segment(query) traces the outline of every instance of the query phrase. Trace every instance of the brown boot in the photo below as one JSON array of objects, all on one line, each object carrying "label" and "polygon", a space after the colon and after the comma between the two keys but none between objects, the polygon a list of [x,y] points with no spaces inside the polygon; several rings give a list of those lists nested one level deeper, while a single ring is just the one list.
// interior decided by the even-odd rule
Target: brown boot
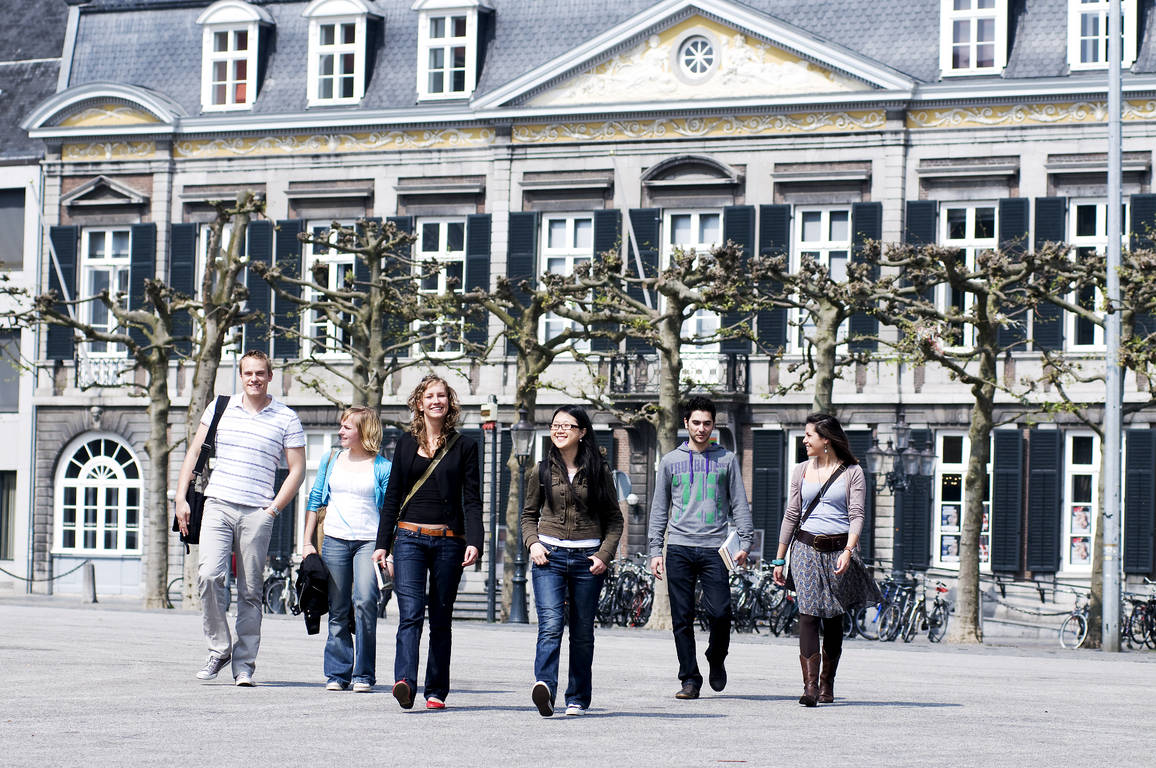
[{"label": "brown boot", "polygon": [[834,699],[833,694],[833,685],[841,653],[830,655],[824,650],[822,653],[822,666],[819,678],[819,684],[818,703],[833,703]]},{"label": "brown boot", "polygon": [[799,703],[804,706],[811,707],[817,706],[819,692],[818,683],[820,668],[820,652],[809,656],[800,655],[800,660],[804,684],[804,693],[799,699]]}]

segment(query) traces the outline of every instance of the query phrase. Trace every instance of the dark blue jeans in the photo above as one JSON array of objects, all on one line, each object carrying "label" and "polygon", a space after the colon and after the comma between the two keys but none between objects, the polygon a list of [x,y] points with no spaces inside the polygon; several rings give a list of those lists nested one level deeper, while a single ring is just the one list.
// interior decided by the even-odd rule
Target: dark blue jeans
[{"label": "dark blue jeans", "polygon": [[716,548],[687,546],[668,544],[665,565],[673,631],[679,664],[678,679],[683,682],[690,681],[701,688],[703,679],[698,667],[694,632],[695,612],[695,581],[702,582],[704,606],[708,616],[710,628],[706,657],[709,662],[721,663],[729,653],[730,631],[732,619],[728,572]]},{"label": "dark blue jeans", "polygon": [[[594,649],[594,622],[597,605],[605,574],[595,575],[590,572],[591,557],[598,548],[565,548],[544,544],[548,554],[547,565],[532,565],[532,578],[538,621],[538,631],[534,671],[536,680],[547,683],[553,700],[556,695],[561,639],[565,621],[569,622],[569,663],[568,686],[565,692],[566,704],[577,704],[586,709],[590,705],[592,689],[592,664]],[[568,617],[563,615],[568,606]]]},{"label": "dark blue jeans", "polygon": [[451,627],[453,607],[463,571],[462,564],[466,546],[463,540],[456,538],[436,537],[405,530],[398,530],[392,551],[394,562],[394,587],[399,613],[395,661],[395,681],[404,681],[416,692],[417,665],[425,612],[428,604],[430,630],[424,689],[426,699],[432,696],[444,700],[448,694],[452,639]]}]

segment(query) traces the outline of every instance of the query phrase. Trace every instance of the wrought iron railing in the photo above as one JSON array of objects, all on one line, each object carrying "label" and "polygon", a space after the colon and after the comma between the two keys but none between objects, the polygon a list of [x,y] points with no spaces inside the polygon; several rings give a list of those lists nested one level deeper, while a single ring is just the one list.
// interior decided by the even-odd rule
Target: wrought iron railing
[{"label": "wrought iron railing", "polygon": [[92,355],[77,351],[75,370],[76,386],[80,389],[97,386],[111,387],[124,385],[128,382],[132,369],[129,359],[125,356]]},{"label": "wrought iron railing", "polygon": [[[750,361],[748,355],[735,353],[700,355],[691,353],[683,355],[683,383],[693,391],[703,391],[745,394],[750,394]],[[640,353],[635,355],[616,355],[603,358],[603,365],[607,375],[610,393],[619,395],[642,394],[657,394],[659,386],[659,370],[657,357]]]}]

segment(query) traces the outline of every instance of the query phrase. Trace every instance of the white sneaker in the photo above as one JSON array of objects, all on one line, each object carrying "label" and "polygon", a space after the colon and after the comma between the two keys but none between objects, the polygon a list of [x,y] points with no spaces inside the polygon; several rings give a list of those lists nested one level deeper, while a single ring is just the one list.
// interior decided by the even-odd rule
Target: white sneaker
[{"label": "white sneaker", "polygon": [[355,681],[352,685],[352,691],[355,693],[367,693],[372,691],[372,685],[364,681]]},{"label": "white sneaker", "polygon": [[570,716],[580,716],[586,714],[586,709],[580,705],[575,703],[571,703],[566,706],[565,715]]},{"label": "white sneaker", "polygon": [[340,681],[336,680],[332,680],[326,683],[325,689],[328,691],[341,691],[345,690],[345,685]]},{"label": "white sneaker", "polygon": [[196,678],[202,680],[211,680],[216,678],[220,670],[230,661],[231,657],[229,654],[221,655],[214,653],[210,653],[205,664],[201,670],[196,673]]},{"label": "white sneaker", "polygon": [[254,683],[251,676],[247,673],[239,673],[235,679],[235,685],[239,687],[254,687]]}]

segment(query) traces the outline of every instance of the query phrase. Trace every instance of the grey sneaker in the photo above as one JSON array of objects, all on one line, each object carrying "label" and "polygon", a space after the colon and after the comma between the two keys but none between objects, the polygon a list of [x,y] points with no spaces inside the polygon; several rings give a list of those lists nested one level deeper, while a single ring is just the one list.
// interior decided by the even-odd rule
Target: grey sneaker
[{"label": "grey sneaker", "polygon": [[327,691],[342,691],[346,689],[346,685],[342,682],[338,680],[331,680],[327,682],[325,687]]},{"label": "grey sneaker", "polygon": [[365,681],[354,681],[352,685],[352,689],[354,693],[368,693],[372,691],[372,685]]},{"label": "grey sneaker", "polygon": [[251,676],[247,673],[242,672],[235,677],[235,685],[239,687],[254,687],[254,683]]},{"label": "grey sneaker", "polygon": [[571,703],[566,706],[565,715],[570,716],[580,716],[586,714],[586,709],[579,704],[575,703]]},{"label": "grey sneaker", "polygon": [[221,655],[214,653],[210,653],[205,664],[201,670],[196,673],[196,678],[202,680],[211,680],[216,678],[219,672],[231,659],[231,655]]}]

